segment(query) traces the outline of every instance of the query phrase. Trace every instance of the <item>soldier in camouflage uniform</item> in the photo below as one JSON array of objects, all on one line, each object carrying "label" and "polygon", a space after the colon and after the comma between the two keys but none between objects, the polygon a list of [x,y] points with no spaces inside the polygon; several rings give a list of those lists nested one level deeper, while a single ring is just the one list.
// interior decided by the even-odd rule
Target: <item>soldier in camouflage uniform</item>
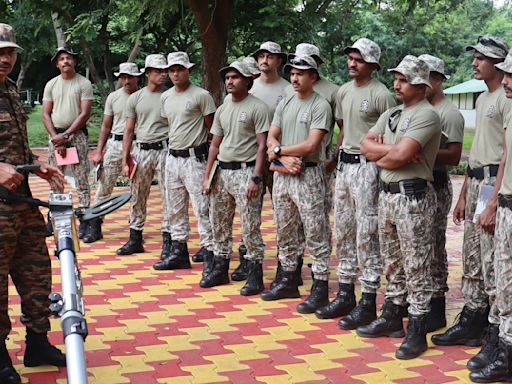
[{"label": "soldier in camouflage uniform", "polygon": [[[382,83],[372,77],[372,73],[379,69],[380,47],[374,42],[366,38],[361,38],[343,51],[348,55],[347,64],[349,75],[354,79],[341,87],[336,96],[336,119],[341,129],[336,152],[340,160],[336,180],[335,204],[337,257],[339,261],[338,269],[339,289],[337,296],[330,304],[316,311],[317,318],[333,318],[349,314],[338,323],[342,329],[356,329],[358,326],[368,324],[376,318],[376,292],[380,285],[380,277],[382,273],[382,264],[378,241],[378,169],[375,162],[368,161],[360,152],[360,142],[384,111],[396,105],[394,98]],[[356,310],[354,287],[358,270],[360,270],[362,297]]]},{"label": "soldier in camouflage uniform", "polygon": [[[119,71],[113,74],[120,79],[121,88],[116,91],[109,94],[106,101],[103,121],[96,150],[93,156],[92,160],[95,165],[101,164],[101,168],[96,195],[94,201],[94,205],[102,202],[110,197],[118,177],[121,173],[122,157],[121,159],[123,134],[126,122],[125,111],[126,102],[129,96],[138,90],[138,79],[142,74],[135,63],[121,63],[119,66]],[[86,243],[92,243],[103,238],[101,229],[102,219],[98,218],[89,222],[90,229],[88,234],[82,239]]]},{"label": "soldier in camouflage uniform", "polygon": [[235,61],[231,65],[220,70],[220,74],[231,97],[225,99],[224,103],[217,109],[211,131],[213,135],[203,184],[203,193],[210,193],[209,179],[214,171],[214,163],[218,160],[217,174],[211,187],[210,216],[213,232],[214,252],[215,256],[212,270],[205,269],[200,285],[204,288],[230,283],[228,272],[232,249],[232,229],[235,206],[239,207],[241,219],[243,241],[247,248],[247,253],[244,257],[248,264],[248,278],[240,293],[245,296],[257,294],[264,290],[262,265],[264,254],[264,244],[260,230],[263,188],[264,186],[262,177],[265,164],[266,142],[267,133],[270,123],[270,114],[267,106],[262,101],[248,93],[253,83],[252,74],[243,62]]},{"label": "soldier in camouflage uniform", "polygon": [[[87,129],[86,125],[91,113],[93,94],[92,85],[90,81],[74,71],[78,60],[78,54],[74,52],[68,47],[58,47],[51,61],[61,73],[46,84],[43,95],[43,108],[42,115],[43,123],[50,137],[48,152],[50,165],[56,165],[55,150],[64,158],[66,154],[66,148],[75,147],[78,153],[79,163],[71,166],[77,187],[78,201],[78,208],[86,208],[90,206],[90,188],[88,179],[89,173]],[[88,222],[80,222],[79,231],[79,238],[83,238],[89,230]],[[62,194],[63,190],[53,191]]]},{"label": "soldier in camouflage uniform", "polygon": [[189,77],[190,71],[194,64],[190,63],[188,55],[183,52],[173,52],[168,55],[169,77],[175,86],[161,95],[161,115],[167,119],[169,128],[169,154],[166,160],[166,181],[167,193],[166,197],[170,218],[171,235],[173,239],[171,251],[159,262],[154,265],[154,269],[161,270],[180,269],[191,268],[190,264],[187,243],[190,232],[188,217],[189,198],[191,199],[194,212],[198,220],[201,250],[193,257],[193,261],[203,261],[206,257],[207,263],[213,261],[212,232],[209,216],[209,201],[208,196],[202,194],[202,182],[204,177],[208,152],[208,133],[213,121],[215,106],[213,99],[209,92],[190,83]]},{"label": "soldier in camouflage uniform", "polygon": [[310,56],[296,56],[285,67],[285,71],[289,72],[295,94],[279,104],[274,115],[267,142],[269,159],[275,167],[273,192],[272,196],[276,222],[279,257],[283,270],[281,279],[268,291],[261,295],[263,300],[274,300],[300,297],[295,272],[301,246],[299,237],[301,223],[312,260],[313,284],[309,297],[297,306],[298,313],[311,313],[328,303],[328,282],[331,247],[329,240],[328,222],[325,213],[325,173],[323,167],[325,156],[325,143],[324,136],[328,134],[332,124],[331,106],[325,99],[313,90],[314,83],[320,78],[316,61]]},{"label": "soldier in camouflage uniform", "polygon": [[475,135],[468,160],[469,164],[466,177],[453,213],[455,223],[460,224],[464,218],[463,265],[462,290],[464,297],[464,307],[457,322],[443,334],[433,335],[432,340],[436,345],[466,345],[475,346],[480,345],[486,330],[490,336],[482,349],[468,364],[469,369],[478,369],[485,365],[497,348],[498,342],[499,313],[495,304],[494,249],[494,234],[475,224],[474,217],[479,192],[483,185],[494,185],[500,161],[503,153],[502,138],[504,121],[510,109],[510,101],[506,99],[503,88],[500,84],[504,74],[493,65],[505,60],[509,47],[503,40],[492,36],[480,36],[476,45],[465,48],[473,51],[473,65],[475,78],[486,82],[488,90],[479,96],[476,103],[476,120]]},{"label": "soldier in camouflage uniform", "polygon": [[[130,95],[126,103],[126,124],[123,135],[122,167],[124,176],[129,176],[131,158],[135,159],[138,164],[131,181],[130,234],[129,241],[117,250],[117,254],[122,255],[144,252],[142,231],[146,220],[147,199],[149,195],[152,181],[156,173],[163,203],[161,232],[163,239],[162,255],[170,246],[169,241],[170,231],[168,211],[166,202],[165,167],[167,148],[168,125],[166,120],[160,116],[160,99],[165,86],[167,75],[167,60],[163,55],[154,54],[146,57],[144,72],[147,78],[147,86]],[[134,135],[136,131],[136,140],[132,154],[132,143]]]},{"label": "soldier in camouflage uniform", "polygon": [[440,117],[443,134],[433,173],[434,180],[433,185],[436,193],[437,207],[434,222],[434,255],[431,267],[431,273],[433,281],[433,293],[431,301],[431,310],[427,318],[427,331],[432,332],[446,326],[445,305],[445,294],[448,290],[447,280],[448,276],[448,268],[447,255],[445,247],[448,216],[451,207],[453,194],[451,181],[448,173],[449,167],[458,164],[461,156],[464,128],[464,118],[458,109],[449,99],[444,96],[443,87],[444,80],[450,77],[444,73],[444,62],[435,56],[424,54],[418,57],[427,63],[430,69],[430,75],[429,80],[433,88],[427,88],[427,98]]},{"label": "soldier in camouflage uniform", "polygon": [[433,255],[433,222],[436,206],[436,196],[432,185],[433,179],[432,173],[440,142],[441,128],[439,116],[425,98],[426,88],[430,86],[428,65],[414,56],[408,54],[397,67],[389,70],[394,73],[394,87],[397,98],[404,104],[387,110],[370,130],[361,143],[361,152],[369,161],[375,161],[381,169],[380,177],[382,184],[379,200],[378,222],[380,247],[384,262],[387,279],[386,299],[381,316],[368,325],[358,327],[357,332],[360,337],[404,336],[402,317],[406,298],[410,305],[407,335],[395,355],[398,359],[413,359],[428,349],[426,338],[426,317],[429,311],[432,288],[430,269]]},{"label": "soldier in camouflage uniform", "polygon": [[[45,241],[45,222],[37,207],[23,203],[12,203],[0,200],[0,380],[2,384],[21,384],[21,378],[15,370],[7,350],[5,341],[11,329],[11,324],[8,313],[8,280],[10,275],[21,298],[22,313],[21,322],[27,327],[26,346],[24,361],[25,366],[53,365],[66,366],[65,356],[48,342],[47,333],[50,329],[48,296],[51,289],[51,265]],[[34,163],[35,158],[29,148],[26,124],[27,116],[20,101],[15,83],[7,77],[11,73],[17,58],[16,49],[20,48],[16,43],[12,27],[6,24],[0,24],[0,187],[12,193],[27,197],[31,196],[27,175],[16,172],[15,165]],[[64,182],[62,173],[55,167],[41,164],[40,170],[34,172],[40,177],[47,180],[54,190],[62,189]]]},{"label": "soldier in camouflage uniform", "polygon": [[[494,260],[496,288],[496,304],[500,317],[498,334],[490,333],[487,338],[498,338],[498,343],[491,343],[496,347],[480,367],[473,368],[474,364],[467,364],[471,370],[470,379],[475,382],[483,383],[485,382],[512,381],[512,291],[510,282],[512,281],[512,150],[512,113],[509,113],[504,122],[505,131],[503,135],[503,155],[501,159],[494,189],[485,209],[478,218],[477,224],[485,230],[495,233],[494,241],[495,247]],[[512,50],[510,50],[504,62],[494,66],[505,73],[502,82],[507,99],[512,99]],[[470,360],[474,362],[475,357]]]}]

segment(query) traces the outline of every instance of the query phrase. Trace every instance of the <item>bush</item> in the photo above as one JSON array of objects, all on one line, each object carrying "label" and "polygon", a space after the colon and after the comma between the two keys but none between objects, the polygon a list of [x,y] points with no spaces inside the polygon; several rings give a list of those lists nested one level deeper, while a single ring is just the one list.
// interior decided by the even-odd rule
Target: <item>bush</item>
[{"label": "bush", "polygon": [[466,161],[461,161],[458,165],[452,168],[449,172],[452,175],[462,175],[466,174],[466,170],[468,165],[468,162]]}]

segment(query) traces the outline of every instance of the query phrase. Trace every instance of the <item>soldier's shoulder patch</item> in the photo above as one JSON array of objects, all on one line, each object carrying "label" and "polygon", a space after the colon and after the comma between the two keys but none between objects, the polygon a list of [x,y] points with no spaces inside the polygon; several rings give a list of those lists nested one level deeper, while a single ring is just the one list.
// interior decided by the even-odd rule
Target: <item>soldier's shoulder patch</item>
[{"label": "soldier's shoulder patch", "polygon": [[359,111],[362,112],[368,112],[369,108],[369,102],[366,98],[365,100],[362,100]]},{"label": "soldier's shoulder patch", "polygon": [[185,105],[185,109],[189,111],[193,109],[193,104],[191,100],[187,100]]},{"label": "soldier's shoulder patch", "polygon": [[284,97],[282,96],[284,95],[279,95],[276,100],[276,105],[278,105]]},{"label": "soldier's shoulder patch", "polygon": [[245,123],[247,122],[248,116],[247,112],[241,112],[239,116],[238,122]]},{"label": "soldier's shoulder patch", "polygon": [[310,113],[307,111],[303,112],[302,113],[300,116],[300,118],[299,122],[302,123],[307,123],[309,119]]},{"label": "soldier's shoulder patch", "polygon": [[411,120],[410,118],[406,118],[402,123],[400,127],[400,132],[406,132],[407,130],[410,126]]},{"label": "soldier's shoulder patch", "polygon": [[496,106],[494,105],[490,105],[488,109],[485,116],[489,118],[493,118],[494,115],[496,111]]}]

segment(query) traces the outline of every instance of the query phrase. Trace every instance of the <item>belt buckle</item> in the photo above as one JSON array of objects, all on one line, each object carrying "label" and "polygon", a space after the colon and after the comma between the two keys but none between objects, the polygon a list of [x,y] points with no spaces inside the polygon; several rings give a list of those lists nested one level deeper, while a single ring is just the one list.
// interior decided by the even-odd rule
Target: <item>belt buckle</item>
[{"label": "belt buckle", "polygon": [[491,176],[490,175],[490,166],[484,166],[483,168],[482,166],[483,172],[484,180],[489,180]]},{"label": "belt buckle", "polygon": [[194,147],[190,147],[189,149],[188,147],[189,157],[196,157],[195,149]]},{"label": "belt buckle", "polygon": [[240,164],[240,168],[242,169],[246,169],[247,167],[247,163],[245,162],[241,162]]}]

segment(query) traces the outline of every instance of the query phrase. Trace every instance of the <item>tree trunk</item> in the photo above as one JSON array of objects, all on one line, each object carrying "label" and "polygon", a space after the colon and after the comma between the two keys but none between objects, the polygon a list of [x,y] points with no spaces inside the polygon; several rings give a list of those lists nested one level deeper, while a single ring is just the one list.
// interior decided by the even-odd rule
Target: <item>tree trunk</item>
[{"label": "tree trunk", "polygon": [[52,20],[55,33],[57,42],[57,46],[60,47],[65,46],[66,42],[65,30],[60,17],[58,13],[56,12],[52,12],[51,15]]},{"label": "tree trunk", "polygon": [[17,78],[16,83],[18,91],[19,89],[20,91],[27,72],[33,60],[31,59],[27,59],[26,57],[22,57],[22,59],[20,63],[20,71]]},{"label": "tree trunk", "polygon": [[142,27],[138,32],[136,40],[132,49],[127,60],[127,62],[134,62],[134,61],[138,54],[140,50],[142,43],[141,38],[143,31]]},{"label": "tree trunk", "polygon": [[104,12],[102,19],[102,25],[99,33],[100,41],[103,41],[104,45],[103,66],[105,77],[107,80],[109,87],[109,92],[112,92],[115,88],[112,72],[112,68],[110,52],[110,40],[107,28],[109,20],[108,12]]}]

